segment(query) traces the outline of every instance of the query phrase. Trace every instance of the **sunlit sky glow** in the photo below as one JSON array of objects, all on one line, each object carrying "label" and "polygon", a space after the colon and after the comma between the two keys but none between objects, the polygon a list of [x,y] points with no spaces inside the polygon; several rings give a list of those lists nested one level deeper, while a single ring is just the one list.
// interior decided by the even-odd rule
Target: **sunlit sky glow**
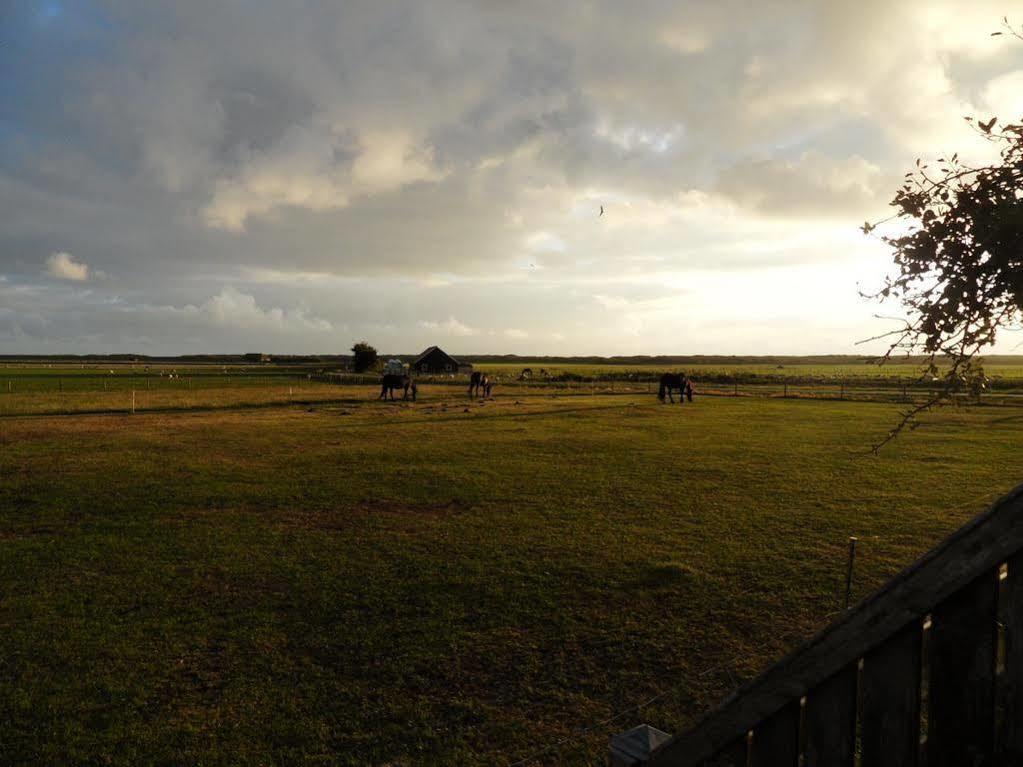
[{"label": "sunlit sky glow", "polygon": [[[878,286],[891,261],[883,246],[857,231],[862,221],[887,216],[887,202],[916,156],[981,156],[987,148],[965,125],[963,115],[1023,115],[1023,43],[989,34],[999,27],[1005,3],[920,0],[885,2],[498,3],[42,2],[13,1],[0,4],[0,353],[133,352],[155,354],[218,352],[339,353],[363,337],[387,352],[413,352],[435,343],[454,353],[587,354],[682,354],[855,353],[880,349],[855,343],[888,327],[857,291]],[[999,351],[1013,351],[1019,340],[1008,336]]]}]

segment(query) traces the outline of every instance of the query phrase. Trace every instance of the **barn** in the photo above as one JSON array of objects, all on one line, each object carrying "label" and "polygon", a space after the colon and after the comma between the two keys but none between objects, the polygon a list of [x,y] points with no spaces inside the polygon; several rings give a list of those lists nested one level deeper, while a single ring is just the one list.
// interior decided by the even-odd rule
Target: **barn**
[{"label": "barn", "polygon": [[416,373],[423,374],[435,374],[464,372],[467,366],[470,371],[472,366],[460,363],[437,346],[432,346],[427,349],[414,360],[411,366]]}]

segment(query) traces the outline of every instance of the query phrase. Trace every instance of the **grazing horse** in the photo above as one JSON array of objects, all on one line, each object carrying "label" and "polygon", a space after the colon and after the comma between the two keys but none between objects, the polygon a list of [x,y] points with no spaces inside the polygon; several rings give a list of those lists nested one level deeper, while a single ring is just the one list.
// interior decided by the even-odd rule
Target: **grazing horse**
[{"label": "grazing horse", "polygon": [[481,389],[484,398],[490,395],[492,384],[488,375],[479,371],[475,371],[471,374],[468,392],[470,398],[480,396]]},{"label": "grazing horse", "polygon": [[675,404],[672,394],[672,389],[677,389],[680,394],[680,404],[684,404],[687,395],[690,402],[692,401],[692,388],[691,383],[684,373],[664,373],[661,378],[659,387],[658,398],[663,404],[666,394],[671,404]]},{"label": "grazing horse", "polygon": [[394,399],[394,391],[399,388],[403,390],[403,395],[402,400],[407,400],[411,391],[411,399],[415,403],[417,394],[417,384],[406,374],[385,373],[382,378],[382,383],[381,392],[378,399],[386,399],[389,392],[392,402]]}]

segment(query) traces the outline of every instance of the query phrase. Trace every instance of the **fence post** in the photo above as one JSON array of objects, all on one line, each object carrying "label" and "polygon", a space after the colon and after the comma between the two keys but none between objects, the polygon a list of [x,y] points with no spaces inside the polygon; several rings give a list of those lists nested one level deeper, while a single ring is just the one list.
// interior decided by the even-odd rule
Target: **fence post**
[{"label": "fence post", "polygon": [[131,414],[135,414],[136,405],[135,396],[135,390],[133,389],[131,393]]},{"label": "fence post", "polygon": [[641,724],[623,733],[611,737],[608,763],[610,767],[647,767],[650,763],[650,757],[656,748],[671,738],[669,734],[645,724]]},{"label": "fence post", "polygon": [[858,539],[854,536],[849,536],[849,546],[848,561],[846,577],[845,594],[844,606],[847,610],[850,604],[853,573],[855,557],[856,544]]},{"label": "fence post", "polygon": [[783,398],[787,398],[787,383],[786,381],[783,385]]}]

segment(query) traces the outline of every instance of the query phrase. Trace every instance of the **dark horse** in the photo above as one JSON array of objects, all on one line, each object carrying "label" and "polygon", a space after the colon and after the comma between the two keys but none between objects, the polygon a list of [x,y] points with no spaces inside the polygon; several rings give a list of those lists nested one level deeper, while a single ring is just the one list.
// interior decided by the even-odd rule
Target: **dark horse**
[{"label": "dark horse", "polygon": [[380,395],[377,399],[386,399],[389,392],[392,402],[394,399],[394,393],[396,389],[403,389],[403,400],[407,400],[411,391],[411,399],[415,403],[417,394],[417,384],[406,374],[385,373],[382,378],[382,386]]},{"label": "dark horse", "polygon": [[666,393],[670,402],[674,405],[674,400],[672,396],[672,389],[678,389],[680,396],[680,404],[683,404],[687,398],[692,403],[692,384],[690,379],[683,373],[666,373],[661,376],[658,395],[658,399],[663,403]]},{"label": "dark horse", "polygon": [[493,385],[488,375],[479,371],[475,371],[471,374],[468,391],[469,397],[480,396],[481,391],[484,398],[489,397],[491,393]]}]

